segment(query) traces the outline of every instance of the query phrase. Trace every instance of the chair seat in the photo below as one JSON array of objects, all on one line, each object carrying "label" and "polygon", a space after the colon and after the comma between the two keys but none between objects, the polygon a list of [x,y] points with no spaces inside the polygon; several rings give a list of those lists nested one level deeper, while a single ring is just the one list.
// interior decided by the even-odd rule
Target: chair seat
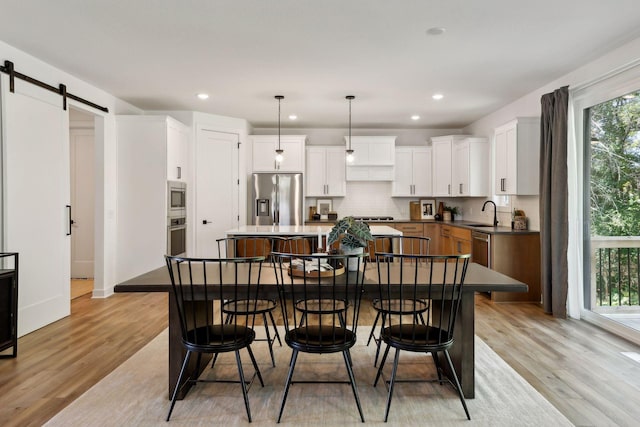
[{"label": "chair seat", "polygon": [[298,301],[297,301],[295,306],[297,310],[311,314],[333,314],[346,311],[349,306],[348,302],[342,300],[322,299],[307,299]]},{"label": "chair seat", "polygon": [[356,334],[351,330],[336,326],[328,325],[310,325],[293,329],[287,332],[285,339],[289,346],[300,351],[312,353],[325,353],[340,352],[350,348],[355,345],[356,339]]},{"label": "chair seat", "polygon": [[183,344],[186,349],[191,351],[207,353],[212,353],[234,351],[248,346],[255,340],[255,334],[254,330],[246,326],[231,324],[223,325],[212,325],[187,331],[187,339],[183,340]]},{"label": "chair seat", "polygon": [[237,300],[226,301],[223,305],[222,309],[225,314],[245,315],[252,314],[259,314],[266,313],[275,309],[277,305],[276,300],[266,299],[259,299],[255,300]]},{"label": "chair seat", "polygon": [[390,314],[401,315],[423,313],[428,309],[428,304],[426,300],[420,299],[399,299],[385,300],[375,299],[372,303],[374,309],[378,311],[383,311]]},{"label": "chair seat", "polygon": [[417,325],[409,323],[407,324],[395,324],[382,330],[381,335],[382,340],[393,347],[409,351],[419,352],[442,351],[449,348],[453,343],[453,339],[448,339],[449,333],[445,330],[425,325]]}]

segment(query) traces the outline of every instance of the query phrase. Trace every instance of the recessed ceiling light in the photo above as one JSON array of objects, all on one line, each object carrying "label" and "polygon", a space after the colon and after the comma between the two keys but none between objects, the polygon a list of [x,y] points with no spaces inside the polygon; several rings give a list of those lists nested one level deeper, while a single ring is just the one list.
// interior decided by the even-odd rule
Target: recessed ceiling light
[{"label": "recessed ceiling light", "polygon": [[420,116],[418,115],[413,115],[412,114],[411,119],[415,121],[420,119]]},{"label": "recessed ceiling light", "polygon": [[297,119],[297,115],[293,114],[291,114],[290,116],[289,114],[289,119],[291,120],[295,120]]},{"label": "recessed ceiling light", "polygon": [[432,98],[435,100],[440,100],[444,98],[443,94],[437,93],[432,96]]},{"label": "recessed ceiling light", "polygon": [[443,34],[446,30],[446,28],[442,27],[434,27],[427,29],[426,32],[428,35],[432,35],[435,36]]},{"label": "recessed ceiling light", "polygon": [[209,95],[205,93],[201,93],[197,94],[197,97],[202,100],[205,100],[209,98]]}]

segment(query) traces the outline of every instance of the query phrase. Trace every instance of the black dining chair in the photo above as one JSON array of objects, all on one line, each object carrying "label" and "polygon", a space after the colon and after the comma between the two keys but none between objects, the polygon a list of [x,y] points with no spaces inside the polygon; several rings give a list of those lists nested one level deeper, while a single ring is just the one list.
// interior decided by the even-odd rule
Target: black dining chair
[{"label": "black dining chair", "polygon": [[[372,299],[372,307],[377,312],[367,342],[367,347],[373,338],[377,346],[374,362],[374,366],[377,366],[381,345],[380,332],[385,326],[386,321],[389,315],[410,315],[414,316],[416,321],[420,321],[424,324],[423,314],[427,311],[429,302],[424,299],[394,299],[390,301],[382,301],[378,298]],[[430,238],[417,236],[377,236],[370,244],[370,255],[374,261],[377,253],[401,253],[407,255],[429,255]],[[423,261],[419,258],[405,257],[402,262],[418,263]],[[384,262],[399,261],[399,259],[383,258]],[[376,337],[376,327],[380,320],[380,329]]]},{"label": "black dining chair", "polygon": [[[401,351],[406,351],[431,354],[436,367],[438,378],[434,380],[444,384],[442,357],[445,361],[451,384],[457,392],[468,419],[470,417],[457,374],[448,351],[454,343],[454,328],[460,305],[464,282],[470,255],[416,255],[385,253],[376,253],[378,273],[378,297],[387,312],[392,313],[394,301],[401,300],[410,303],[414,312],[421,310],[422,301],[429,301],[426,311],[419,322],[415,315],[389,315],[381,332],[381,339],[386,345],[374,384],[374,388],[381,377],[390,349],[396,349],[390,381],[385,381],[388,386],[388,394],[385,415],[385,423],[388,419],[389,411],[396,382],[400,382],[396,377]],[[416,377],[409,380],[415,383]],[[396,267],[390,268],[394,262]]]},{"label": "black dining chair", "polygon": [[[233,300],[225,301],[222,309],[226,316],[225,321],[230,324],[235,316],[245,316],[249,314],[255,314],[260,316],[264,326],[266,338],[256,338],[255,341],[266,341],[268,346],[273,368],[275,365],[275,358],[273,350],[273,345],[276,339],[281,347],[282,345],[281,338],[277,328],[275,319],[273,313],[277,307],[277,303],[276,299],[260,298],[255,301],[235,301]],[[260,235],[262,236],[236,236],[217,239],[218,253],[218,257],[264,257],[269,261],[272,249],[283,247],[287,239],[277,237]],[[269,322],[273,329],[273,337],[269,328]],[[214,364],[217,358],[217,355],[212,362]]]},{"label": "black dining chair", "polygon": [[[279,423],[282,417],[290,386],[295,383],[324,382],[335,383],[341,381],[293,381],[293,375],[299,353],[329,354],[342,352],[349,380],[341,382],[350,384],[355,398],[361,421],[365,422],[348,351],[356,344],[356,333],[368,254],[348,255],[306,255],[283,253],[274,253],[274,266],[285,326],[285,342],[293,350],[278,418]],[[344,271],[349,259],[357,262],[357,271]]]},{"label": "black dining chair", "polygon": [[[185,382],[217,382],[214,380],[199,380],[198,375],[200,371],[202,355],[234,352],[248,419],[251,423],[251,415],[248,397],[248,387],[257,376],[263,388],[264,382],[250,346],[255,339],[254,325],[261,277],[263,257],[235,258],[189,258],[166,256],[166,262],[172,286],[171,298],[177,309],[181,327],[182,345],[186,352],[178,379],[171,398],[171,404],[166,420],[169,421],[174,408],[178,392],[183,384],[183,376],[189,375]],[[242,316],[236,315],[229,323],[220,307],[230,301],[240,302],[253,301],[254,310],[244,310]],[[240,350],[246,348],[255,371],[250,380],[246,381],[240,357]],[[188,368],[192,353],[197,353],[196,369]]]}]

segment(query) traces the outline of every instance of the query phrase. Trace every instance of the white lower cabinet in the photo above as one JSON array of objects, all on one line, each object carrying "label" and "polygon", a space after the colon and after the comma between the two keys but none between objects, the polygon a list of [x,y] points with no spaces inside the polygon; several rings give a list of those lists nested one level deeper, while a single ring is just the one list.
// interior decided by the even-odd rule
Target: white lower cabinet
[{"label": "white lower cabinet", "polygon": [[306,179],[305,196],[312,197],[342,197],[346,195],[345,167],[345,148],[341,146],[310,146],[306,148]]},{"label": "white lower cabinet", "polygon": [[395,157],[394,178],[392,190],[392,196],[397,197],[430,197],[432,194],[432,151],[431,147],[410,147],[396,147],[395,152]]}]

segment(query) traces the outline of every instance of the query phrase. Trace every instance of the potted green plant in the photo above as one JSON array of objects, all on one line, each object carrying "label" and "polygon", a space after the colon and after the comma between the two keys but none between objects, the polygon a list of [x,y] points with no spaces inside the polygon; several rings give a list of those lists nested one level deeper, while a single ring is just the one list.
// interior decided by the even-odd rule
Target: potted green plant
[{"label": "potted green plant", "polygon": [[448,221],[453,220],[455,215],[459,214],[459,209],[455,206],[447,206],[445,205],[443,209],[443,220]]},{"label": "potted green plant", "polygon": [[[347,254],[361,253],[364,248],[368,246],[368,242],[373,240],[369,226],[365,222],[355,219],[350,215],[339,220],[334,226],[330,232],[327,239],[327,248],[336,242],[340,242],[340,249],[342,253]],[[349,270],[353,271],[357,266],[350,265]]]}]

